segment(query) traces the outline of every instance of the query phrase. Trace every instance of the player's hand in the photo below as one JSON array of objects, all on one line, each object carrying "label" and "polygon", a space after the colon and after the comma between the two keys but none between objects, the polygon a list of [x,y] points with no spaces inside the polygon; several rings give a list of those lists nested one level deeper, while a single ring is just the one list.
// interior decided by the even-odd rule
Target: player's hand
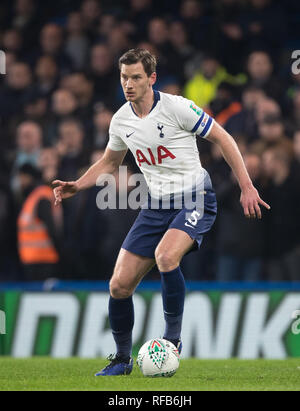
[{"label": "player's hand", "polygon": [[244,189],[243,189],[241,193],[240,202],[243,208],[245,216],[248,218],[256,218],[261,219],[262,217],[260,206],[264,206],[266,209],[270,210],[271,207],[265,202],[261,199],[258,192],[253,185]]},{"label": "player's hand", "polygon": [[78,188],[77,183],[73,181],[69,182],[66,182],[58,180],[54,180],[52,183],[53,191],[55,199],[55,205],[57,205],[62,202],[63,199],[65,199],[69,198],[73,196],[79,191]]}]

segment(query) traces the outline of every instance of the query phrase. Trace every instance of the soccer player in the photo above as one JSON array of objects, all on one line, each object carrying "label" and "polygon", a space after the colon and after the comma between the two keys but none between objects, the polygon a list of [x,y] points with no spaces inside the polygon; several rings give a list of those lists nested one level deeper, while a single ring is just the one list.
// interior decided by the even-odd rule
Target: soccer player
[{"label": "soccer player", "polygon": [[[116,346],[116,355],[110,357],[110,364],[96,375],[117,375],[128,374],[132,371],[133,363],[131,356],[134,315],[132,296],[137,286],[148,271],[156,264],[161,274],[163,309],[166,324],[164,338],[172,342],[181,353],[182,344],[180,339],[185,293],[185,282],[180,267],[180,261],[185,254],[200,246],[205,232],[209,231],[214,222],[217,210],[215,194],[208,173],[202,168],[196,143],[196,137],[205,138],[219,146],[225,159],[235,173],[241,190],[240,201],[246,217],[253,218],[261,218],[260,205],[270,208],[260,197],[249,176],[238,148],[233,138],[205,112],[191,101],[179,96],[175,96],[153,90],[156,79],[156,58],[144,49],[132,49],[125,53],[119,61],[121,83],[127,102],[115,113],[110,124],[109,141],[103,157],[88,169],[86,173],[76,181],[68,182],[57,180],[53,181],[56,204],[80,191],[93,186],[100,175],[115,172],[121,164],[129,147],[149,187],[149,203],[154,198],[158,199],[161,209],[142,208],[136,220],[121,247],[110,283],[109,319]],[[192,196],[200,192],[203,205],[203,213],[196,205],[190,206],[175,207],[176,199],[184,195],[186,190],[190,191]],[[169,195],[170,203],[168,208],[162,207],[163,201]],[[190,182],[190,187],[184,186],[184,191],[180,183],[183,179]],[[161,191],[158,193],[157,187],[160,182]]]}]

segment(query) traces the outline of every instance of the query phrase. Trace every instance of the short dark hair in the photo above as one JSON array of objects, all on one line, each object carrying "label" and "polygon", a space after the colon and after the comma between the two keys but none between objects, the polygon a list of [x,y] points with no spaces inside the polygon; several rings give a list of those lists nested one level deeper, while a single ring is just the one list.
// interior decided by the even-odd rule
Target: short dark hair
[{"label": "short dark hair", "polygon": [[122,55],[119,60],[119,66],[120,70],[122,64],[128,65],[135,64],[139,62],[141,62],[148,77],[150,77],[151,74],[156,71],[156,67],[157,63],[156,57],[150,53],[147,49],[135,48],[137,49],[131,49]]},{"label": "short dark hair", "polygon": [[84,132],[84,127],[81,121],[77,118],[72,116],[70,116],[63,118],[59,123],[59,127],[60,127],[66,124],[70,124],[75,125],[83,134]]},{"label": "short dark hair", "polygon": [[24,164],[18,168],[18,174],[23,174],[28,175],[37,180],[41,179],[42,177],[41,171],[36,167],[29,163],[26,163]]},{"label": "short dark hair", "polygon": [[269,113],[271,114],[266,114],[263,118],[261,123],[264,124],[269,124],[282,123],[282,116],[281,118],[280,114],[273,114]]}]

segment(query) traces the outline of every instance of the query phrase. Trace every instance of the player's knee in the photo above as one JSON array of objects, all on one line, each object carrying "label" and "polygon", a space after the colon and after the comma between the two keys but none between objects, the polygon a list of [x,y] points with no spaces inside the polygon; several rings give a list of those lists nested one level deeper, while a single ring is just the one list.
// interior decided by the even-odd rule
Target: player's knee
[{"label": "player's knee", "polygon": [[158,247],[155,251],[155,257],[157,265],[160,271],[165,272],[171,271],[177,267],[179,263],[177,256],[173,254],[170,250],[163,250]]},{"label": "player's knee", "polygon": [[121,299],[130,297],[132,294],[132,290],[124,286],[117,280],[113,278],[112,278],[109,285],[110,293],[111,296],[116,299]]}]

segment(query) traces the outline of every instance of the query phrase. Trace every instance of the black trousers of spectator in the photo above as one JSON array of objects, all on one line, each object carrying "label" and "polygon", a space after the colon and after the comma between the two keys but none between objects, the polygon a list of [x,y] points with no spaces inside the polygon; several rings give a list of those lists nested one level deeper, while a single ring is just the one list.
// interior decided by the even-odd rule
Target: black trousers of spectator
[{"label": "black trousers of spectator", "polygon": [[273,258],[268,261],[266,265],[267,278],[271,281],[300,281],[300,247],[293,250],[278,258]]},{"label": "black trousers of spectator", "polygon": [[59,265],[57,264],[26,264],[28,265],[23,265],[24,277],[25,281],[44,281],[50,278],[56,278],[59,273]]}]

